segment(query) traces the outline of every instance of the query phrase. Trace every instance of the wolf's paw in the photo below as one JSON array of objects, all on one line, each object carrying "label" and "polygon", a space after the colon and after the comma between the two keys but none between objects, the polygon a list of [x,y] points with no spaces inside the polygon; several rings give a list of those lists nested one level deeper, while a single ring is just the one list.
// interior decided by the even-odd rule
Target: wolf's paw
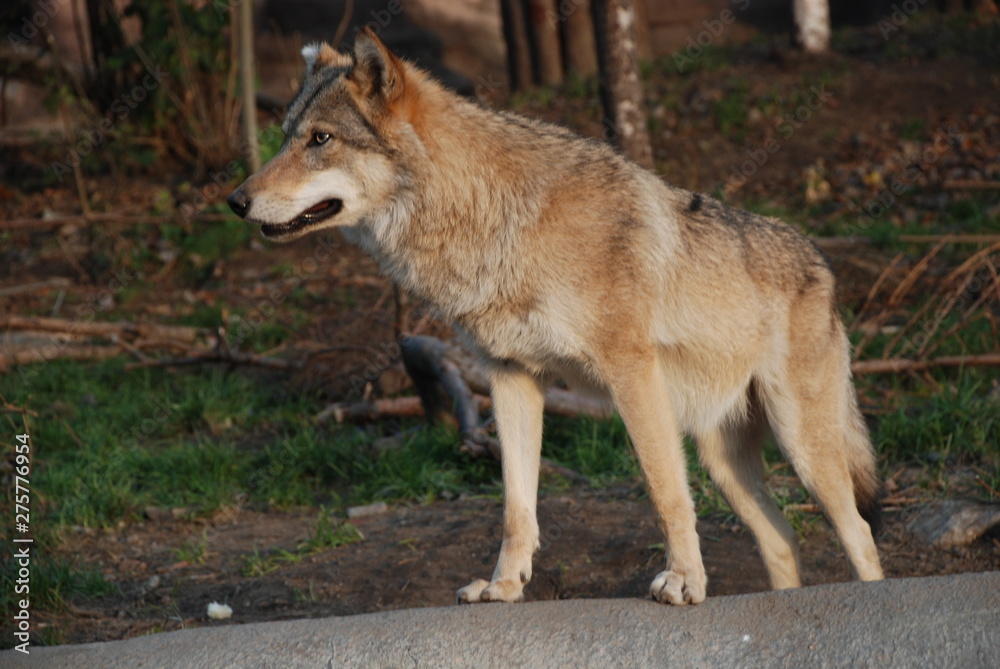
[{"label": "wolf's paw", "polygon": [[675,605],[696,604],[703,602],[706,596],[707,579],[702,568],[696,571],[698,572],[686,574],[672,569],[658,574],[652,583],[650,589],[650,596],[659,602]]},{"label": "wolf's paw", "polygon": [[523,584],[504,580],[489,582],[479,579],[457,591],[457,600],[459,604],[465,604],[487,602],[516,602],[523,599]]}]

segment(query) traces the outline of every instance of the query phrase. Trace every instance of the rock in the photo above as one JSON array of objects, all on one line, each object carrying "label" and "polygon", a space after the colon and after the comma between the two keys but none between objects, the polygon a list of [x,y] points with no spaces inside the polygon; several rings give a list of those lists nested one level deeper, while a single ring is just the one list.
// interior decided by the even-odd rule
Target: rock
[{"label": "rock", "polygon": [[908,524],[908,530],[918,536],[928,545],[947,549],[971,544],[991,529],[1000,525],[1000,504],[985,504],[962,500],[945,500],[928,504]]},{"label": "rock", "polygon": [[388,505],[384,502],[377,502],[369,505],[357,506],[351,507],[347,509],[347,515],[349,519],[355,519],[385,513],[388,511]]},{"label": "rock", "polygon": [[231,617],[233,613],[233,611],[231,607],[225,604],[220,604],[216,602],[211,602],[207,608],[207,615],[210,619],[219,620],[227,619]]},{"label": "rock", "polygon": [[277,621],[239,625],[211,625],[111,642],[30,648],[30,658],[14,650],[0,651],[0,666],[79,669],[121,669],[168,666],[177,669],[212,667],[281,667],[289,669],[372,667],[590,667],[602,669],[618,667],[943,667],[967,669],[995,669],[1000,652],[1000,609],[996,605],[1000,572],[924,578],[895,578],[873,583],[852,582],[709,599],[698,606],[670,607],[637,598],[545,601],[508,605],[489,604],[387,611],[353,616]]}]

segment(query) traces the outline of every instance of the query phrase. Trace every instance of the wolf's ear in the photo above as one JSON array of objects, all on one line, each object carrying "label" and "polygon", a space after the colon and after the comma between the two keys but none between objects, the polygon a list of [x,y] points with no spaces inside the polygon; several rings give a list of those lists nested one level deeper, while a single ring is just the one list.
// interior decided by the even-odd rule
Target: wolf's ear
[{"label": "wolf's ear", "polygon": [[349,77],[358,87],[361,94],[367,97],[382,95],[387,102],[392,102],[403,94],[405,83],[405,76],[403,62],[391,52],[370,28],[366,28],[356,39],[354,49],[354,66]]},{"label": "wolf's ear", "polygon": [[301,53],[306,63],[307,70],[306,77],[310,76],[318,69],[329,66],[340,67],[350,67],[353,62],[350,56],[341,53],[332,48],[328,43],[312,43],[304,46]]}]

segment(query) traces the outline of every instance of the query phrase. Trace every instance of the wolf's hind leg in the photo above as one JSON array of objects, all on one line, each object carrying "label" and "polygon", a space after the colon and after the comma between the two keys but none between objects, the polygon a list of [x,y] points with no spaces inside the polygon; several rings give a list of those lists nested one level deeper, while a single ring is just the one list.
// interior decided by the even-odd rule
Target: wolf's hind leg
[{"label": "wolf's hind leg", "polygon": [[773,431],[800,479],[822,508],[833,526],[844,547],[856,577],[860,580],[879,580],[884,577],[870,526],[862,517],[857,506],[850,467],[846,426],[841,417],[846,413],[842,404],[845,390],[837,384],[827,382],[825,386],[806,380],[793,379],[793,393],[772,388],[764,394]]},{"label": "wolf's hind leg", "polygon": [[513,602],[522,599],[524,586],[532,577],[532,556],[538,545],[539,532],[536,515],[537,494],[543,419],[544,390],[539,381],[522,371],[497,368],[491,373],[493,407],[501,444],[504,503],[503,538],[499,558],[492,578],[489,582],[480,579],[460,589],[457,594],[458,603],[497,601]]},{"label": "wolf's hind leg", "polygon": [[753,533],[767,569],[773,589],[800,587],[799,547],[796,534],[772,498],[764,482],[761,444],[766,433],[766,418],[758,404],[751,408],[748,419],[741,424],[721,427],[698,436],[697,441],[699,458],[731,507]]}]

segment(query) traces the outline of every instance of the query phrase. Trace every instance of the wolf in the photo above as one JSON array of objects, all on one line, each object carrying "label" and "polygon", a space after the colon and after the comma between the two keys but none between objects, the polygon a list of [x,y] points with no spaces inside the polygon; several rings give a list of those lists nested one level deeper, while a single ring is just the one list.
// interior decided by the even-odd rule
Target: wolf
[{"label": "wolf", "polygon": [[665,569],[653,579],[649,592],[656,601],[678,605],[703,602],[707,586],[686,470],[682,434],[694,436],[698,457],[731,506],[752,531],[775,590],[801,585],[797,537],[764,486],[761,446],[769,430],[835,528],[857,579],[883,578],[873,532],[881,488],[876,461],[851,378],[848,340],[837,310],[833,275],[816,247],[783,222],[727,207],[709,196],[670,186],[599,141],[580,137],[561,127],[478,105],[449,92],[419,68],[396,57],[371,31],[359,35],[349,55],[321,43],[303,48],[307,73],[282,125],[286,137],[277,155],[227,197],[233,212],[258,225],[264,238],[282,242],[331,226],[372,256],[387,275],[452,321],[487,369],[501,448],[504,499],[502,544],[492,578],[475,580],[457,592],[459,603],[520,600],[532,574],[532,557],[540,542],[536,508],[545,385],[556,378],[612,401],[625,423],[667,546]]}]

